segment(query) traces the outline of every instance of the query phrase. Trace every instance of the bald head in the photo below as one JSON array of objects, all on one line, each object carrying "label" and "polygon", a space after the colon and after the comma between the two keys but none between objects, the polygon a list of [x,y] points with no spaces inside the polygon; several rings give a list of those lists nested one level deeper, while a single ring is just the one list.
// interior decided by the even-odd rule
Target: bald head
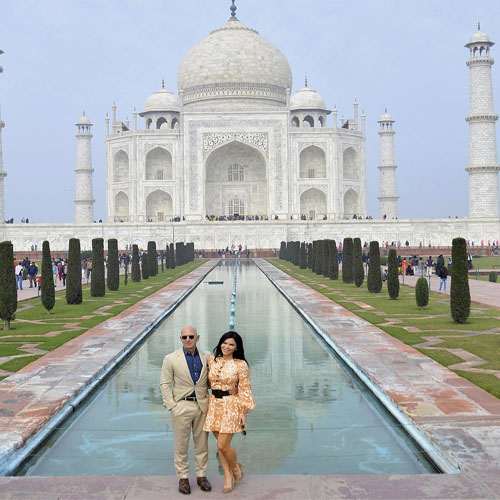
[{"label": "bald head", "polygon": [[197,331],[195,327],[190,325],[182,327],[180,336],[183,348],[188,351],[194,352],[196,349],[196,345],[199,337]]},{"label": "bald head", "polygon": [[186,325],[188,326],[184,326],[181,330],[181,335],[186,335],[193,334],[197,336],[197,330],[194,326],[190,325]]}]

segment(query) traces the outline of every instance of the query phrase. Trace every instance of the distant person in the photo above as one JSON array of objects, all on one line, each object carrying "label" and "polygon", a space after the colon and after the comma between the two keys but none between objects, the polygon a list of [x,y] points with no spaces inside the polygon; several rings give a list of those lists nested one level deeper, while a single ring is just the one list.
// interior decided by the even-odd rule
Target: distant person
[{"label": "distant person", "polygon": [[448,269],[444,266],[442,266],[438,275],[440,279],[440,282],[439,291],[442,291],[446,292],[447,279],[448,275]]},{"label": "distant person", "polygon": [[38,272],[38,268],[34,262],[32,262],[28,268],[28,277],[30,285],[29,287],[31,288],[36,287],[36,279]]},{"label": "distant person", "polygon": [[18,263],[15,267],[16,285],[16,289],[18,290],[22,290],[23,288],[24,268],[19,261]]}]

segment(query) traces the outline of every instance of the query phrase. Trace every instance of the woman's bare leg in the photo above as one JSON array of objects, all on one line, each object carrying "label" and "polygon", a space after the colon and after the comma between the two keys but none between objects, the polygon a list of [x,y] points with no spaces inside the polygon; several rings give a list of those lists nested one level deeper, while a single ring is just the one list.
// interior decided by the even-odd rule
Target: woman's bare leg
[{"label": "woman's bare leg", "polygon": [[237,458],[235,450],[231,446],[231,441],[234,434],[220,433],[217,438],[217,443],[220,457],[224,457],[224,475],[225,481],[224,488],[232,488],[234,478],[233,471],[237,463]]}]

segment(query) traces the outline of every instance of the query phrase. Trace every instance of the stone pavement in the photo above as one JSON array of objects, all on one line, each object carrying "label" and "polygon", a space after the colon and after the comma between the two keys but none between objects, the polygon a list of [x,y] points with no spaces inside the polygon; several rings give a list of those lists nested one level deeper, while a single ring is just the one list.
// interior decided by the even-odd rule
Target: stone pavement
[{"label": "stone pavement", "polygon": [[106,371],[114,366],[116,360],[125,355],[127,350],[132,344],[148,334],[157,323],[176,307],[180,300],[196,286],[213,267],[217,261],[208,261],[190,273],[173,282],[154,294],[142,300],[116,316],[100,324],[37,360],[0,382],[0,472],[5,469],[21,447],[61,411],[71,410],[69,403],[81,393],[99,381]]},{"label": "stone pavement", "polygon": [[[38,291],[36,287],[30,288],[29,285],[29,280],[23,280],[23,290],[17,290],[18,301],[21,301],[33,298],[38,296]],[[62,281],[57,280],[55,290],[56,292],[65,289],[65,286],[63,286]],[[82,284],[85,285],[85,280],[83,280]]]},{"label": "stone pavement", "polygon": [[[500,283],[494,283],[487,281],[473,279],[469,279],[469,285],[472,301],[486,305],[500,308]],[[430,286],[431,290],[440,293],[445,293],[449,295],[451,283],[451,276],[447,281],[447,288],[446,292],[439,292],[440,279],[435,275],[431,275]],[[410,286],[415,287],[417,281],[420,276],[404,276],[404,284]],[[403,277],[399,276],[400,283],[403,283]]]}]

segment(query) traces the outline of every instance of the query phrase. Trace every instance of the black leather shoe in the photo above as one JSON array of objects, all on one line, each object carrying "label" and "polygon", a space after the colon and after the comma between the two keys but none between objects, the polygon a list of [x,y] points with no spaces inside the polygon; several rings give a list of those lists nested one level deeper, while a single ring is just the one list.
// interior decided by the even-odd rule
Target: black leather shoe
[{"label": "black leather shoe", "polygon": [[191,489],[190,484],[188,479],[184,478],[185,479],[179,479],[179,485],[178,489],[180,493],[188,495],[189,494],[191,494]]},{"label": "black leather shoe", "polygon": [[212,488],[210,483],[206,477],[198,477],[197,479],[197,483],[201,490],[207,492],[211,491],[213,489]]}]

